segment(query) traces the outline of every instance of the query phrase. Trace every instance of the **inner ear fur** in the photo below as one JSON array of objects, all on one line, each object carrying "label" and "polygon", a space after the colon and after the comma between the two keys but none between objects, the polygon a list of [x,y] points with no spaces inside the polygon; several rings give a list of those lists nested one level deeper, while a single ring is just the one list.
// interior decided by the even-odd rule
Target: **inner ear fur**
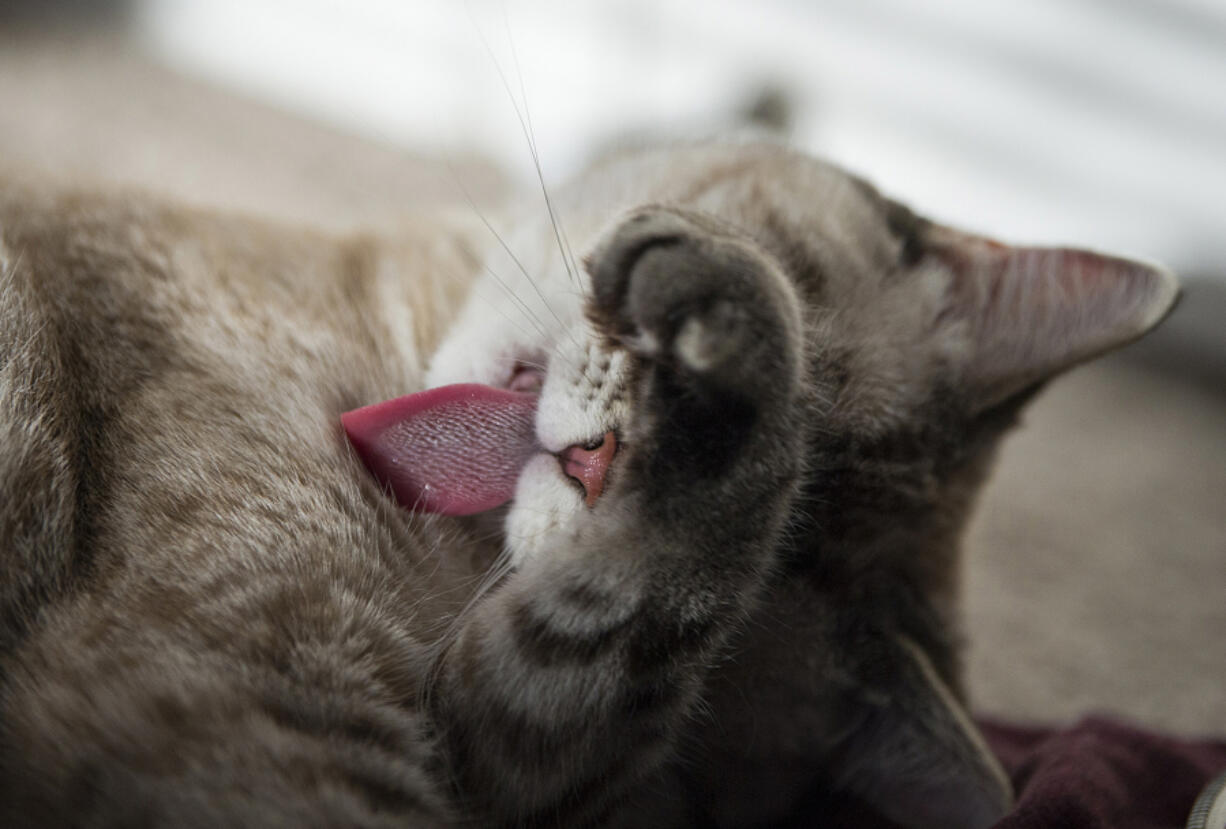
[{"label": "inner ear fur", "polygon": [[942,267],[951,274],[945,300],[935,325],[959,327],[957,360],[965,387],[969,390],[981,411],[1078,363],[1135,340],[1157,325],[1174,306],[1180,292],[1175,274],[1156,265],[1079,249],[1010,246],[934,224],[926,229],[923,256],[918,267]]}]

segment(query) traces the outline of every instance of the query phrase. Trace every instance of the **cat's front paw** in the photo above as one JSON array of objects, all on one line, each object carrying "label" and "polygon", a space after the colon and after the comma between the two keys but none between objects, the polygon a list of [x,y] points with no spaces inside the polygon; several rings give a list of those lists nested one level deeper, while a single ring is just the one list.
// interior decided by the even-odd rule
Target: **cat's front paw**
[{"label": "cat's front paw", "polygon": [[720,221],[701,213],[654,206],[637,211],[620,224],[588,261],[592,280],[592,316],[608,336],[644,361],[673,376],[690,391],[709,392],[713,397],[738,396],[759,406],[781,394],[790,394],[798,379],[800,363],[800,323],[797,299],[779,268],[749,240]]}]

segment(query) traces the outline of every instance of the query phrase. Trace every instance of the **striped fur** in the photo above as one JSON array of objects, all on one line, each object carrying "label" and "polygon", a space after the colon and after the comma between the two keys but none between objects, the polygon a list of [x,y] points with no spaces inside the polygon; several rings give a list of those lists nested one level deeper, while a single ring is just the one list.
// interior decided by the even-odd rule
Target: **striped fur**
[{"label": "striped fur", "polygon": [[[837,169],[775,146],[710,144],[607,160],[555,197],[562,234],[538,211],[521,212],[503,247],[463,226],[424,218],[397,237],[342,237],[161,205],[141,196],[59,193],[10,181],[0,184],[0,819],[5,826],[674,826],[809,825],[835,797],[918,828],[987,826],[1008,804],[1007,787],[962,710],[957,613],[957,541],[999,439],[1046,376],[1152,327],[1174,298],[1173,282],[1160,270],[1095,255],[1012,250],[930,224]],[[337,424],[341,411],[448,381],[503,383],[522,365],[544,368],[537,438],[551,451],[615,430],[620,448],[601,499],[590,508],[547,454],[529,463],[509,511],[465,520],[418,517],[394,506],[350,453]],[[1074,296],[1074,314],[1052,299]]]}]

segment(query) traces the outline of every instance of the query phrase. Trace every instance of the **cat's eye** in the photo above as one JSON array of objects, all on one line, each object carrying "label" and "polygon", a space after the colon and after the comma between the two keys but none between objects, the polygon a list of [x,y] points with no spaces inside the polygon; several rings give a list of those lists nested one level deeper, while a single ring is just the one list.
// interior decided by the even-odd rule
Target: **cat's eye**
[{"label": "cat's eye", "polygon": [[507,385],[510,390],[527,393],[539,393],[543,387],[544,379],[544,371],[539,367],[518,363],[513,371]]}]

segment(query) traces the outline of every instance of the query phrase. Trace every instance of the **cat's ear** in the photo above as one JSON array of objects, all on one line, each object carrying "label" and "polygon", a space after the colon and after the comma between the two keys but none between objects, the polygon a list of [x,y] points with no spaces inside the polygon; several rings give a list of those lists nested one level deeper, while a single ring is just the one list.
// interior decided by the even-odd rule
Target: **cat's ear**
[{"label": "cat's ear", "polygon": [[843,765],[847,773],[842,785],[880,814],[907,829],[986,829],[1001,819],[1012,805],[1012,790],[1007,778],[953,693],[940,678],[927,657],[915,644],[902,638],[894,643],[891,664],[898,668],[883,694],[868,705],[869,711],[863,726],[850,738]]},{"label": "cat's ear", "polygon": [[1082,250],[1055,248],[1012,247],[933,224],[925,234],[925,261],[936,261],[953,275],[938,324],[965,326],[959,339],[967,351],[959,357],[965,386],[973,393],[977,410],[985,409],[1077,363],[1134,340],[1156,325],[1173,307],[1180,291],[1175,276],[1162,267]]}]

